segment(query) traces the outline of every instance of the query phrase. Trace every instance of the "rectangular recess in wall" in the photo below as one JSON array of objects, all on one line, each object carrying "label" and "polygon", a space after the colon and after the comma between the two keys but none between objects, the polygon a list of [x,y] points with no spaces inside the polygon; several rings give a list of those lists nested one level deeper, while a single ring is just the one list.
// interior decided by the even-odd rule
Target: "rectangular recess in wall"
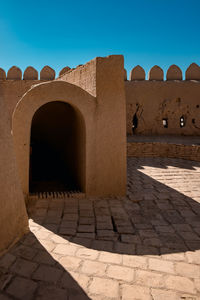
[{"label": "rectangular recess in wall", "polygon": [[163,126],[164,128],[168,128],[168,119],[167,118],[163,118],[162,120]]}]

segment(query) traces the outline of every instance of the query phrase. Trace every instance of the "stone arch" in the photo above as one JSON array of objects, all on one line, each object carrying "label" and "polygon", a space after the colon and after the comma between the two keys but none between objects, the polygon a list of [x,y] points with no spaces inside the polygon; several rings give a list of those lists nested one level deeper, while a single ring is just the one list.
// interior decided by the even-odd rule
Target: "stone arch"
[{"label": "stone arch", "polygon": [[1,68],[0,69],[0,80],[5,80],[6,79],[6,75],[5,71]]},{"label": "stone arch", "polygon": [[131,81],[136,80],[145,80],[145,72],[143,68],[140,66],[138,65],[132,69],[130,75],[130,79]]},{"label": "stone arch", "polygon": [[23,79],[26,80],[38,80],[38,71],[32,67],[30,66],[26,68],[23,75]]},{"label": "stone arch", "polygon": [[67,72],[71,69],[71,68],[67,66],[65,67],[59,72],[59,76],[61,76]]},{"label": "stone arch", "polygon": [[40,73],[40,80],[54,80],[55,78],[55,72],[51,67],[47,66],[43,67],[43,68]]},{"label": "stone arch", "polygon": [[12,67],[8,70],[7,77],[8,80],[21,80],[22,78],[22,73],[21,69],[15,66]]},{"label": "stone arch", "polygon": [[166,78],[168,80],[182,80],[182,72],[180,68],[176,65],[172,65],[168,68]]},{"label": "stone arch", "polygon": [[92,157],[94,157],[94,149],[95,145],[91,141],[95,139],[94,128],[94,115],[96,103],[95,98],[80,88],[67,82],[57,81],[43,83],[35,86],[34,86],[22,97],[15,109],[13,114],[12,127],[15,148],[17,161],[22,188],[24,194],[29,195],[29,172],[30,164],[29,160],[30,154],[31,127],[33,118],[36,112],[45,104],[55,102],[61,102],[66,103],[72,107],[76,114],[79,128],[84,124],[85,130],[85,139],[82,134],[80,137],[82,144],[84,144],[84,155],[82,152],[80,161],[82,165],[79,174],[80,178],[81,190],[88,194],[90,193],[91,175],[93,178],[92,169],[92,165],[94,165],[94,161],[92,161]]},{"label": "stone arch", "polygon": [[185,78],[187,80],[200,80],[200,68],[196,63],[192,63],[187,69],[186,71]]},{"label": "stone arch", "polygon": [[158,66],[156,65],[152,67],[149,72],[148,79],[150,80],[163,81],[163,75],[164,77],[163,70]]}]

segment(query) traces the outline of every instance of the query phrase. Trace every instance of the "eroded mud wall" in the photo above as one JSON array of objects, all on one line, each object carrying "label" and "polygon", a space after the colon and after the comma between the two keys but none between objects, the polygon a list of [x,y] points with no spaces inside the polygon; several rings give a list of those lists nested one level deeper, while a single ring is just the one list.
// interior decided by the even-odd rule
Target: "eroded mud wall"
[{"label": "eroded mud wall", "polygon": [[0,97],[0,192],[1,190],[0,199],[0,255],[4,252],[20,238],[28,229],[28,220],[25,207],[25,201],[23,196],[21,187],[19,181],[14,150],[13,146],[13,142],[11,133],[11,129],[6,106],[1,96]]},{"label": "eroded mud wall", "polygon": [[[151,69],[149,73],[148,80],[146,80],[144,70],[138,66],[131,71],[130,81],[125,81],[126,102],[127,116],[127,134],[156,135],[200,135],[200,67],[193,63],[187,70],[185,76],[185,80],[182,80],[182,72],[178,67],[174,65],[169,68],[166,75],[166,80],[163,80],[163,73],[162,69],[156,66]],[[134,130],[132,130],[132,126],[135,126]]]}]

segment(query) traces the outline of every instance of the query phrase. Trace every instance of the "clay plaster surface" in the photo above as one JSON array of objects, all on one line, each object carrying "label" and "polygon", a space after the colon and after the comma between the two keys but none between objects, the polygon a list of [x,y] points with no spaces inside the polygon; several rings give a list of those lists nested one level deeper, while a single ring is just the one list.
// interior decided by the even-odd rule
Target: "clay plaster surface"
[{"label": "clay plaster surface", "polygon": [[[72,70],[60,77],[56,81],[33,86],[22,98],[15,110],[13,117],[13,131],[17,154],[17,158],[22,185],[24,194],[27,195],[28,191],[29,157],[29,148],[31,121],[34,114],[40,106],[52,101],[62,101],[68,103],[81,113],[85,122],[86,130],[86,158],[85,177],[86,179],[84,192],[88,195],[121,195],[125,194],[126,188],[126,138],[125,131],[126,123],[125,105],[123,57],[119,55],[105,58],[96,58],[84,66],[80,66],[76,69]],[[10,112],[18,101],[13,96],[13,105]],[[23,88],[25,83],[22,83]]]},{"label": "clay plaster surface", "polygon": [[92,146],[94,145],[92,142],[94,136],[92,123],[94,123],[93,116],[94,118],[95,100],[91,95],[77,87],[65,82],[58,81],[38,85],[28,92],[19,103],[14,113],[13,126],[13,133],[18,164],[22,186],[24,194],[28,194],[29,174],[29,162],[30,140],[30,132],[32,119],[34,114],[37,110],[39,108],[46,103],[55,101],[55,99],[59,99],[59,101],[65,102],[70,104],[81,113],[84,118],[87,138],[86,149],[86,183],[86,191],[91,183],[90,177],[92,157]]},{"label": "clay plaster surface", "polygon": [[0,219],[0,254],[8,248],[21,237],[24,233],[28,231],[28,221],[25,206],[23,195],[21,189],[16,162],[13,141],[11,133],[11,128],[8,116],[7,107],[0,96],[0,155],[0,192],[1,190],[0,199],[0,210],[1,214]]},{"label": "clay plaster surface", "polygon": [[[132,135],[132,120],[135,113],[136,113],[138,121],[138,126],[134,134],[147,135],[200,135],[200,120],[199,116],[200,104],[200,82],[196,81],[167,81],[163,82],[153,81],[155,82],[145,81],[138,82],[132,81],[126,81],[125,84],[127,112],[127,133]],[[163,123],[163,119],[168,119],[168,128],[164,128]],[[180,118],[184,117],[185,126],[181,128],[180,123]]]}]

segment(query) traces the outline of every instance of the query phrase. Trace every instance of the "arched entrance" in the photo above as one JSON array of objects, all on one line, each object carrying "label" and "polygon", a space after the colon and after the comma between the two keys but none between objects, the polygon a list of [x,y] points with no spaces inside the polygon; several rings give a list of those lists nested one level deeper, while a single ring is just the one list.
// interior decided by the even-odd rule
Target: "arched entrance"
[{"label": "arched entrance", "polygon": [[[47,138],[42,131],[45,127],[46,132],[50,138],[54,138],[53,143],[55,147],[56,137],[61,143],[61,147],[56,146],[56,151],[60,151],[58,156],[65,166],[64,170],[73,178],[73,182],[80,190],[88,195],[92,194],[96,191],[95,162],[95,128],[94,124],[95,110],[96,105],[95,98],[79,87],[69,83],[61,81],[55,81],[51,82],[47,82],[33,86],[21,99],[17,105],[13,114],[12,128],[16,157],[21,184],[24,195],[27,197],[30,191],[30,156],[34,155],[34,139],[36,136],[36,142],[40,145],[37,139],[45,141],[45,145],[43,149],[47,148],[52,150],[53,147],[48,147]],[[37,177],[41,169],[37,169],[37,163],[35,171],[32,171],[33,165],[32,161],[31,172],[36,172]],[[67,147],[65,152],[63,146],[64,142]],[[52,121],[52,115],[58,116]],[[41,124],[39,131],[37,128],[37,124]],[[30,155],[30,144],[32,147],[32,154]],[[56,164],[56,159],[54,154],[54,167]],[[69,185],[69,181],[64,180],[64,183]],[[46,120],[46,124],[44,127],[44,115]],[[59,165],[59,171],[64,169]],[[61,179],[58,176],[57,183]],[[43,172],[45,178],[47,173]],[[56,173],[51,172],[51,176]],[[57,174],[61,174],[63,172],[57,172]],[[37,161],[37,154],[35,160]],[[50,106],[51,102],[53,106]]]},{"label": "arched entrance", "polygon": [[31,127],[30,150],[29,192],[73,191],[84,191],[84,184],[85,142],[85,135],[84,122],[79,112],[74,109],[70,104],[59,101],[55,101],[44,104],[36,111],[33,117]]}]

